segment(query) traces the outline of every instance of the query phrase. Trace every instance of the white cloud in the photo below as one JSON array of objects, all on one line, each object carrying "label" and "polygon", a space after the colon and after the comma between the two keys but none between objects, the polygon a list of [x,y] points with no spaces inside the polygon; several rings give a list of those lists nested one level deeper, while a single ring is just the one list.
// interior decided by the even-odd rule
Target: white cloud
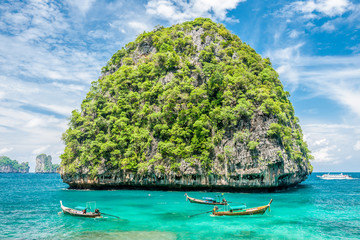
[{"label": "white cloud", "polygon": [[350,49],[355,53],[359,53],[360,51],[360,44],[357,44],[354,46],[348,48]]},{"label": "white cloud", "polygon": [[352,3],[347,0],[310,0],[306,1],[297,1],[292,3],[285,7],[285,10],[291,13],[297,13],[302,14],[303,17],[310,19],[320,17],[331,17],[340,16],[352,8]]},{"label": "white cloud", "polygon": [[299,36],[303,33],[296,30],[291,30],[289,36],[289,37],[294,39],[299,37]]},{"label": "white cloud", "polygon": [[354,146],[354,150],[359,151],[360,151],[360,141],[357,141],[355,145]]},{"label": "white cloud", "polygon": [[66,91],[70,91],[79,92],[77,91],[83,92],[85,89],[85,87],[81,85],[69,84],[63,84],[58,82],[54,82],[53,84],[52,82],[52,85],[58,88],[60,88],[60,90]]},{"label": "white cloud", "polygon": [[298,30],[304,27],[311,32],[319,31],[332,32],[346,25],[348,25],[353,28],[357,28],[358,22],[360,10],[360,6],[353,4],[348,0],[307,0],[305,1],[296,1],[284,6],[281,10],[275,12],[275,17],[281,17],[286,19],[286,24],[290,26],[290,24]]},{"label": "white cloud", "polygon": [[146,6],[146,12],[151,15],[158,17],[158,18],[167,20],[172,23],[183,22],[181,21],[191,20],[197,17],[208,17],[223,21],[231,21],[232,19],[227,16],[228,11],[234,9],[240,2],[244,2],[244,0],[189,0],[191,1],[183,0],[150,0]]},{"label": "white cloud", "polygon": [[[91,81],[95,80],[99,75],[101,63],[99,54],[90,51],[76,44],[77,40],[72,39],[72,45],[63,44],[66,37],[76,34],[70,26],[72,22],[60,10],[61,5],[53,2],[37,1],[31,1],[27,4],[15,1],[12,5],[3,5],[0,11],[5,12],[0,18],[4,24],[2,26],[9,34],[0,34],[0,79],[1,99],[6,99],[12,109],[26,105],[42,108],[65,116],[69,116],[76,103],[79,104],[80,96],[85,96],[85,86],[89,87]],[[14,13],[21,14],[23,18],[16,15],[14,20]],[[7,116],[14,119],[14,114]],[[26,24],[21,19],[26,19]]]},{"label": "white cloud", "polygon": [[53,112],[66,116],[70,116],[70,113],[75,109],[71,106],[58,105],[44,104],[38,104],[38,106],[48,110],[52,112]]},{"label": "white cloud", "polygon": [[14,1],[9,4],[4,4],[2,9],[4,14],[0,15],[0,19],[3,23],[1,29],[17,36],[21,35],[21,39],[23,42],[35,40],[51,36],[54,37],[58,33],[68,28],[69,24],[65,20],[59,9],[60,6],[55,2],[37,1],[24,2]]},{"label": "white cloud", "polygon": [[320,95],[326,98],[330,99],[347,107],[354,113],[360,116],[360,105],[358,104],[360,101],[360,55],[348,56],[303,56],[300,54],[300,50],[304,45],[302,42],[293,46],[282,49],[278,49],[267,52],[265,55],[278,65],[276,69],[280,75],[280,79],[291,87],[292,92],[299,86],[305,88],[313,94],[316,95]]},{"label": "white cloud", "polygon": [[[67,121],[63,119],[55,118],[57,117],[47,115],[24,111],[16,107],[10,108],[6,104],[5,108],[0,106],[0,113],[1,111],[0,120],[1,124],[9,129],[9,135],[6,137],[2,131],[2,139],[4,139],[4,143],[0,143],[1,144],[9,143],[16,144],[16,137],[21,138],[23,134],[25,138],[25,136],[32,135],[32,141],[41,135],[40,133],[49,133],[49,136],[53,134],[53,132],[58,132],[59,136],[66,129]],[[10,135],[13,134],[13,137]]]},{"label": "white cloud", "polygon": [[[346,81],[347,80],[340,80],[338,84],[335,83],[337,82],[332,82],[328,84],[329,90],[327,91],[322,91],[324,95],[325,94],[335,94],[329,97],[337,102],[342,104],[346,106],[359,116],[360,116],[360,107],[358,103],[360,102],[360,88],[357,83],[350,80]],[[359,75],[360,73],[360,69],[357,71]],[[345,77],[346,76],[346,72],[343,72]],[[359,77],[357,78],[360,78],[360,74]]]},{"label": "white cloud", "polygon": [[10,152],[14,149],[12,147],[8,148],[9,147],[5,147],[1,149],[0,150],[0,155],[4,154],[5,153]]},{"label": "white cloud", "polygon": [[331,145],[333,146],[329,146],[323,147],[314,152],[313,151],[314,160],[315,162],[326,163],[336,163],[339,161],[336,159],[336,155],[333,153],[331,153],[332,151],[337,150],[337,146],[335,145]]},{"label": "white cloud", "polygon": [[[0,69],[1,73],[7,76],[23,76],[35,78],[44,78],[58,80],[87,81],[89,84],[99,73],[101,64],[96,54],[89,52],[84,48],[75,46],[72,48],[64,46],[60,43],[66,34],[70,34],[67,29],[62,28],[46,27],[49,25],[56,24],[56,22],[49,22],[48,22],[30,26],[13,36],[9,35],[0,35]],[[61,13],[56,13],[55,17],[47,14],[47,18],[56,20]],[[36,34],[29,36],[29,32],[36,32]],[[69,26],[65,21],[62,25]]]},{"label": "white cloud", "polygon": [[[0,74],[0,87],[3,91],[3,98],[14,96],[21,94],[35,94],[39,93],[40,89],[36,85],[31,83],[27,83],[12,77],[5,76]],[[11,81],[11,84],[7,84],[10,83]]]},{"label": "white cloud", "polygon": [[[63,144],[61,141],[61,136],[67,127],[67,120],[57,118],[53,116],[24,111],[16,107],[16,105],[12,103],[0,104],[0,113],[1,111],[0,120],[1,124],[6,126],[6,128],[0,128],[0,147],[5,145],[10,146],[14,149],[9,156],[10,158],[19,160],[20,162],[28,161],[32,170],[35,168],[35,156],[31,154],[38,154],[41,150],[53,156],[54,162],[59,162],[58,155],[54,155],[55,152],[63,151]],[[40,148],[49,145],[47,149],[43,148],[39,149]]]},{"label": "white cloud", "polygon": [[293,46],[282,49],[278,49],[270,52],[265,53],[266,56],[269,56],[272,62],[276,62],[279,66],[275,70],[280,74],[282,78],[281,79],[289,82],[295,86],[297,86],[297,84],[299,80],[299,75],[298,71],[294,71],[294,70],[298,64],[299,61],[301,61],[300,56],[300,48],[305,44],[303,43],[297,43],[299,44]]},{"label": "white cloud", "polygon": [[42,146],[36,149],[31,153],[35,154],[39,154],[44,153],[44,151],[48,149],[50,146],[51,145],[45,145],[47,146]]},{"label": "white cloud", "polygon": [[[145,25],[151,26],[157,24],[152,24],[145,12],[144,6],[137,6],[130,2],[126,3],[122,1],[103,3],[92,1],[41,1],[33,0],[25,1],[16,0],[0,4],[0,133],[0,149],[5,147],[13,149],[11,158],[21,161],[29,161],[32,170],[35,166],[35,154],[42,150],[53,156],[54,162],[59,162],[59,156],[65,147],[60,137],[67,128],[68,120],[72,110],[80,107],[82,98],[84,99],[92,81],[96,81],[100,74],[101,68],[111,56],[128,41],[132,41],[136,34],[133,27],[143,30]],[[120,26],[126,26],[127,35],[119,34],[111,28],[110,22],[121,19]],[[134,11],[138,7],[142,12]]]},{"label": "white cloud", "polygon": [[328,143],[327,139],[323,138],[323,139],[316,141],[315,140],[314,146],[317,146],[328,145]]},{"label": "white cloud", "polygon": [[314,28],[315,26],[316,25],[311,22],[308,22],[305,26],[305,28],[310,29]]},{"label": "white cloud", "polygon": [[[54,160],[58,162],[59,152],[63,151],[64,146],[61,140],[62,133],[67,129],[68,119],[72,110],[80,107],[81,101],[86,95],[92,81],[96,81],[100,74],[101,68],[111,56],[115,52],[125,43],[136,35],[131,27],[143,30],[145,25],[153,26],[145,13],[144,6],[136,6],[131,2],[123,2],[98,3],[94,1],[43,1],[31,0],[27,1],[13,0],[15,1],[0,3],[0,141],[0,149],[6,147],[13,147],[12,158],[21,161],[29,161],[32,169],[35,165],[34,158],[30,160],[32,154],[38,153],[41,146],[50,146],[43,150],[52,155]],[[119,34],[111,28],[110,23],[117,19],[121,19],[121,26],[127,26],[127,35]],[[141,8],[143,14],[139,13],[135,8]]]},{"label": "white cloud", "polygon": [[88,32],[88,35],[92,38],[111,39],[110,38],[114,35],[110,32],[106,31],[98,29],[97,30],[93,30]]},{"label": "white cloud", "polygon": [[67,2],[72,6],[77,8],[84,16],[90,8],[91,8],[93,4],[96,0],[68,0]]},{"label": "white cloud", "polygon": [[24,126],[30,128],[42,126],[45,124],[44,120],[41,118],[34,118],[32,119]]},{"label": "white cloud", "polygon": [[327,168],[326,166],[337,164],[340,164],[341,169],[345,169],[349,170],[348,166],[352,166],[360,156],[360,152],[355,150],[353,146],[357,139],[360,133],[360,129],[358,125],[338,124],[306,124],[301,126],[306,137],[306,141],[314,157],[312,164],[314,166],[315,170]]},{"label": "white cloud", "polygon": [[335,28],[334,24],[330,22],[327,22],[321,26],[321,29],[328,32],[332,32],[336,29]]},{"label": "white cloud", "polygon": [[145,31],[149,31],[151,28],[152,27],[142,22],[134,21],[130,21],[129,23],[128,21],[128,26],[133,29],[138,33],[141,33]]}]

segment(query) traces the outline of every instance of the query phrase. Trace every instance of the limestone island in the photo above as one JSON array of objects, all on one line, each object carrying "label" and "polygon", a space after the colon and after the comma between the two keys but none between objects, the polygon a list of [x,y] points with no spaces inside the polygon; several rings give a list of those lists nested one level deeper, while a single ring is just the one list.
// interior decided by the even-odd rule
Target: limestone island
[{"label": "limestone island", "polygon": [[36,164],[35,173],[56,173],[59,166],[59,164],[52,164],[52,159],[51,155],[41,154],[36,157]]},{"label": "limestone island", "polygon": [[5,156],[0,156],[0,173],[29,173],[29,168],[30,170],[29,164],[28,162],[24,162],[20,164],[19,162],[15,160],[11,160],[9,157]]},{"label": "limestone island", "polygon": [[298,119],[294,114],[294,109],[289,99],[289,93],[284,90],[277,74],[268,58],[263,58],[237,36],[233,34],[222,25],[205,18],[198,18],[193,21],[186,22],[166,28],[158,27],[152,31],[141,34],[135,40],[114,54],[102,70],[102,75],[93,85],[82,103],[80,111],[74,110],[69,123],[69,127],[63,135],[65,149],[61,157],[60,173],[64,182],[74,189],[119,189],[123,188],[167,190],[246,191],[265,191],[292,186],[304,181],[312,171],[311,161],[312,157],[304,140]]}]

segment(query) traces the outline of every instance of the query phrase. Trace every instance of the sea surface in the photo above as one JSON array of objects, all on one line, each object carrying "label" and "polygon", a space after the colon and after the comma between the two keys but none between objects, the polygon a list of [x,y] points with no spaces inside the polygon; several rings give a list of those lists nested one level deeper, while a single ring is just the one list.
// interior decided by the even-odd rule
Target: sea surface
[{"label": "sea surface", "polygon": [[[192,204],[185,200],[184,192],[147,191],[134,190],[98,191],[74,190],[68,190],[58,174],[33,174],[0,174],[0,239],[212,239],[360,239],[360,173],[347,173],[358,179],[348,180],[321,180],[315,176],[324,173],[314,173],[304,182],[296,187],[286,191],[270,193],[223,193],[227,200],[235,205],[245,203],[249,207],[266,205],[272,198],[271,212],[267,212],[263,215],[226,217],[213,217],[209,213],[188,217],[195,214],[211,211],[212,206]],[[66,207],[78,208],[85,207],[87,202],[96,202],[96,206],[103,213],[119,216],[120,219],[109,216],[98,219],[89,219],[60,214],[60,199]],[[211,197],[217,193],[195,192],[188,192],[189,196],[199,198],[206,196]]]}]

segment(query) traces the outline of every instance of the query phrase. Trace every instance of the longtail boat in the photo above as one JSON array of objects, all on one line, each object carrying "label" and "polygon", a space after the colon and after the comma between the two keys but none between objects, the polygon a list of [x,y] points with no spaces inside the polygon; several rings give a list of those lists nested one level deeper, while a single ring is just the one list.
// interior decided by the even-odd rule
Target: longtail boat
[{"label": "longtail boat", "polygon": [[[222,201],[215,199],[217,198],[203,197],[203,199],[198,199],[190,197],[185,192],[186,200],[188,200],[192,203],[202,204],[213,205],[226,205],[228,204],[224,197],[222,200]],[[221,196],[216,196],[219,197]]]},{"label": "longtail boat", "polygon": [[268,205],[252,208],[247,209],[240,207],[232,207],[234,208],[228,207],[231,209],[224,211],[218,211],[217,207],[214,207],[213,211],[213,215],[216,216],[228,216],[245,215],[249,215],[264,214],[268,208],[269,210],[270,208],[270,204],[272,203],[272,199],[271,199]]},{"label": "longtail boat", "polygon": [[68,214],[74,216],[84,217],[91,218],[96,218],[101,217],[101,214],[97,208],[95,211],[96,212],[87,212],[83,210],[78,210],[70,208],[63,206],[61,199],[60,202],[61,208],[64,213],[64,214]]}]

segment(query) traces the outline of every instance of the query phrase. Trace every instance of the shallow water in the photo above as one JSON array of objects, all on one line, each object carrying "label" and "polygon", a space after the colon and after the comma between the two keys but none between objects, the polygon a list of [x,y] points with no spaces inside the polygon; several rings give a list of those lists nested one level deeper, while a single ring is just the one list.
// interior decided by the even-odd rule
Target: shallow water
[{"label": "shallow water", "polygon": [[[246,203],[248,207],[266,205],[272,198],[271,212],[267,212],[263,215],[228,217],[213,217],[208,213],[188,218],[191,215],[212,210],[211,206],[192,204],[185,201],[184,192],[145,191],[135,190],[100,191],[68,190],[58,174],[0,174],[0,238],[35,239],[210,239],[352,239],[360,239],[360,173],[348,173],[359,179],[349,180],[320,180],[315,172],[305,182],[290,190],[273,193],[225,193],[226,199],[230,202]],[[66,207],[86,207],[86,202],[96,201],[97,206],[102,212],[120,216],[120,220],[109,216],[101,219],[87,219],[60,214],[60,199]],[[198,198],[205,196],[213,196],[217,193],[187,192],[190,196]]]}]

